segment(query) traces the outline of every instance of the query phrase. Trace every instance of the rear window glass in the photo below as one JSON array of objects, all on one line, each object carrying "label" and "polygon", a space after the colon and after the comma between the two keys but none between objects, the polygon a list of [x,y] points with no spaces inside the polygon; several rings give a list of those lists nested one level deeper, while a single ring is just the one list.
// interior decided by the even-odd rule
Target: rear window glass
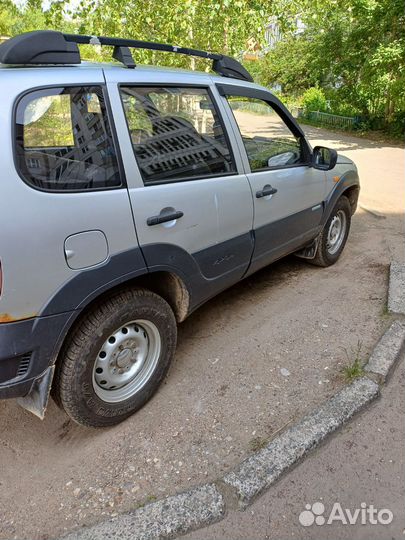
[{"label": "rear window glass", "polygon": [[16,120],[16,143],[17,165],[24,179],[35,187],[46,190],[69,191],[113,188],[121,185],[117,159],[106,112],[104,99],[101,87],[70,87],[35,91],[24,96],[17,105]]}]

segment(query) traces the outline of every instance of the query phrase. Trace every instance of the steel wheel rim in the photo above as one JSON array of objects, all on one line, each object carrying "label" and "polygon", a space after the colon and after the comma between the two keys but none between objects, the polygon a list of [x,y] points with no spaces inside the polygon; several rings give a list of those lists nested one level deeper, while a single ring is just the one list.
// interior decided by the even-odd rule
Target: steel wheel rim
[{"label": "steel wheel rim", "polygon": [[147,383],[155,371],[161,353],[161,338],[158,329],[152,322],[142,319],[138,319],[121,326],[109,335],[98,352],[93,368],[92,378],[93,388],[98,397],[106,403],[117,403],[127,400],[140,391]]},{"label": "steel wheel rim", "polygon": [[329,254],[333,255],[338,252],[343,242],[346,232],[347,220],[345,212],[343,210],[339,210],[333,217],[330,224],[328,232],[327,237],[326,247]]}]

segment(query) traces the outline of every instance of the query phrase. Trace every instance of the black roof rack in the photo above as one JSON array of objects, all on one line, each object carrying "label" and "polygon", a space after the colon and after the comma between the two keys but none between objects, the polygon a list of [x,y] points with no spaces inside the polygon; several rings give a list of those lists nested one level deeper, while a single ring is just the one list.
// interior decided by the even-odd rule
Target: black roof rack
[{"label": "black roof rack", "polygon": [[180,47],[166,44],[121,38],[102,37],[70,34],[64,34],[57,31],[46,30],[25,33],[12,38],[0,45],[0,63],[9,64],[75,64],[81,62],[78,44],[85,44],[114,46],[113,57],[129,68],[135,68],[135,63],[130,52],[130,48],[164,51],[209,59],[213,61],[212,67],[213,71],[221,75],[248,81],[253,81],[249,72],[234,58],[220,54],[212,53],[196,49]]}]

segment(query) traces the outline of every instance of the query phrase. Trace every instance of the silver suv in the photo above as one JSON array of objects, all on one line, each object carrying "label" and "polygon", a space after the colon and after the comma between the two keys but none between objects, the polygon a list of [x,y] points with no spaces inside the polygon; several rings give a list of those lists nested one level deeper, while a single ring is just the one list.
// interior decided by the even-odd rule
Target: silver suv
[{"label": "silver suv", "polygon": [[[153,396],[167,372],[176,348],[176,324],[216,294],[268,264],[292,252],[323,267],[336,263],[344,247],[359,194],[358,172],[352,161],[325,147],[311,148],[302,130],[282,103],[268,90],[253,83],[250,75],[237,61],[226,56],[148,42],[40,31],[17,36],[0,45],[0,161],[2,169],[0,192],[0,398],[18,398],[21,405],[43,418],[50,393],[72,419],[87,426],[107,426],[120,422],[145,404]],[[215,74],[136,66],[130,49],[143,47],[212,59]],[[115,64],[81,64],[78,44],[113,45]]]}]

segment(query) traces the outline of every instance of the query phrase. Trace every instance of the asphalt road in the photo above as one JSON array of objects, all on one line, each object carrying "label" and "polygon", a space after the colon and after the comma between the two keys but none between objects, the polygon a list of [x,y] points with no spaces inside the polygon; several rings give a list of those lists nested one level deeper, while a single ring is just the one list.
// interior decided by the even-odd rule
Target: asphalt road
[{"label": "asphalt road", "polygon": [[[320,140],[353,158],[358,164],[362,183],[361,204],[384,214],[382,218],[360,208],[353,219],[351,235],[343,255],[336,265],[328,269],[315,268],[292,256],[263,270],[213,299],[180,326],[176,361],[165,384],[150,403],[123,424],[108,430],[90,430],[74,425],[52,402],[43,423],[11,401],[0,403],[0,539],[36,539],[53,537],[77,526],[91,524],[151,500],[169,495],[220,476],[285,425],[294,421],[326,399],[345,383],[341,375],[342,367],[358,355],[364,360],[390,321],[385,310],[389,262],[404,257],[404,150],[400,148],[311,128],[306,129],[314,144]],[[290,524],[304,505],[324,495],[326,504],[334,502],[334,493],[317,489],[338,477],[340,468],[319,470],[314,466],[301,497],[294,501],[281,491],[277,513],[263,510],[255,521],[260,528],[271,520],[271,531],[289,531],[283,516],[290,515]],[[354,469],[361,469],[368,460],[366,451],[355,454],[354,446],[346,448],[346,458],[354,460]],[[372,435],[377,430],[375,422],[364,427],[370,434],[369,447],[379,459],[385,458]],[[346,494],[360,489],[358,476],[347,474]],[[349,504],[360,503],[363,492],[358,491]],[[265,538],[269,530],[257,529],[258,538]],[[375,491],[375,484],[370,481],[368,490]]]}]

